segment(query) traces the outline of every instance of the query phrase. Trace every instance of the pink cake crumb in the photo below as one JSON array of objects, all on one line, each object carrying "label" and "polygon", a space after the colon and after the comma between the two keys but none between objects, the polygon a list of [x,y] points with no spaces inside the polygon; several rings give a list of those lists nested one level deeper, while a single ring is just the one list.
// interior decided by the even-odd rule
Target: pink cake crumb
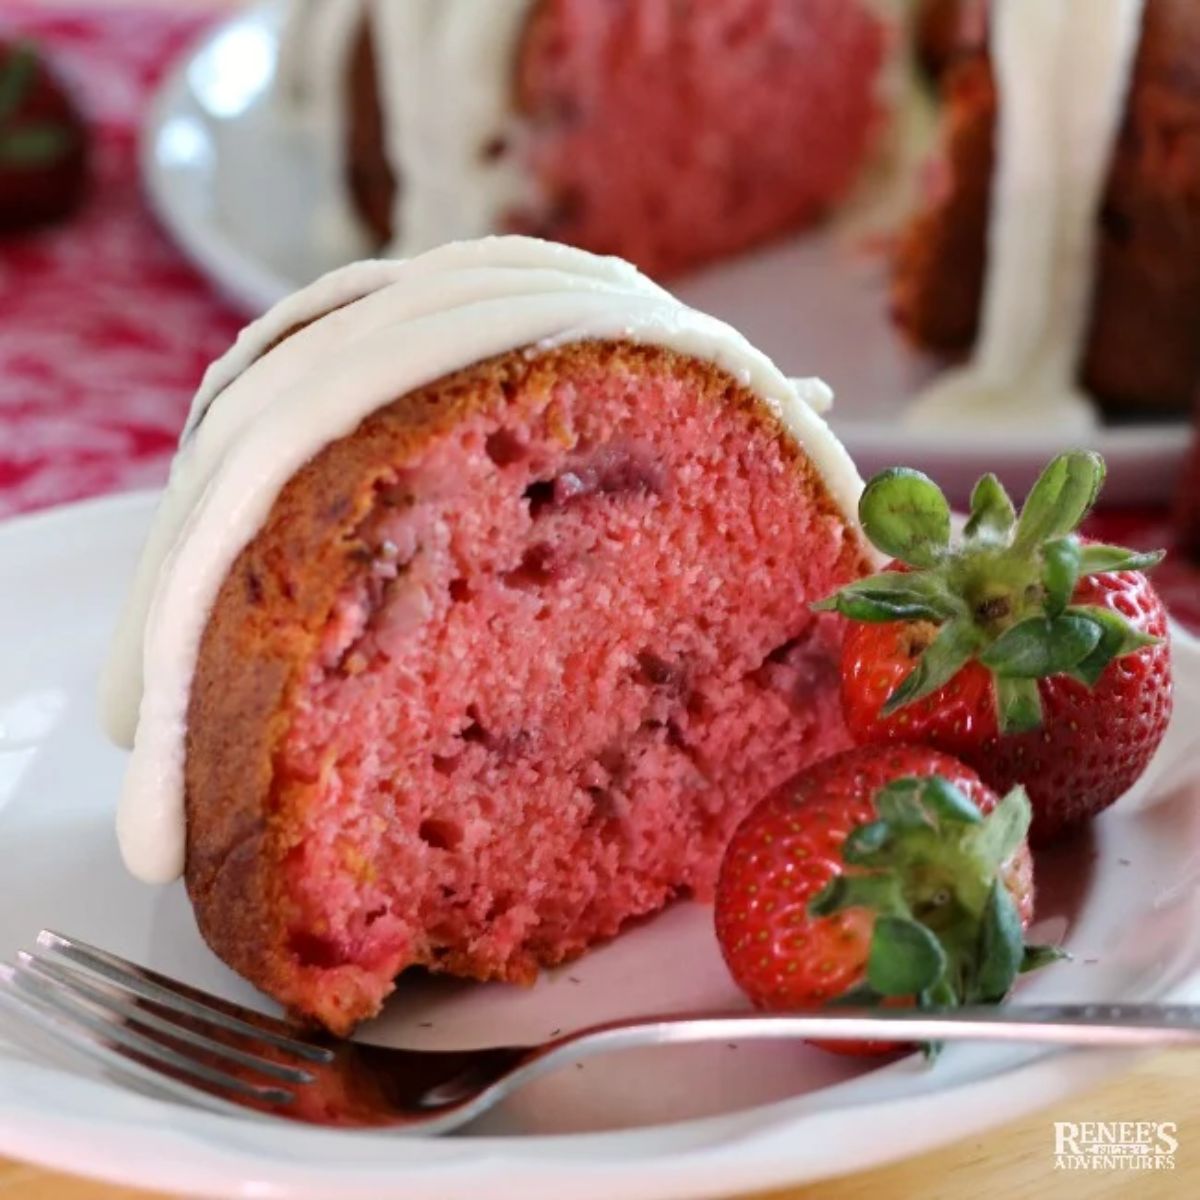
[{"label": "pink cake crumb", "polygon": [[875,8],[862,0],[743,0],[679,6],[672,0],[603,5],[594,0],[541,0],[530,22],[518,68],[518,95],[532,129],[525,151],[547,201],[546,212],[516,219],[515,225],[547,237],[628,258],[659,278],[813,223],[831,211],[858,179],[882,125],[883,101],[880,77],[892,34]]},{"label": "pink cake crumb", "polygon": [[376,504],[356,533],[368,569],[340,597],[292,707],[291,726],[276,762],[276,794],[299,825],[286,862],[290,950],[311,986],[329,987],[331,973],[381,999],[398,970],[413,960],[480,978],[525,981],[682,893],[708,898],[722,849],[746,807],[809,762],[846,745],[836,698],[836,619],[811,615],[805,602],[834,588],[845,575],[845,530],[817,501],[798,501],[797,461],[776,432],[735,404],[716,409],[686,381],[663,375],[639,380],[599,372],[562,382],[541,412],[525,418],[476,416],[407,467],[376,484]]}]

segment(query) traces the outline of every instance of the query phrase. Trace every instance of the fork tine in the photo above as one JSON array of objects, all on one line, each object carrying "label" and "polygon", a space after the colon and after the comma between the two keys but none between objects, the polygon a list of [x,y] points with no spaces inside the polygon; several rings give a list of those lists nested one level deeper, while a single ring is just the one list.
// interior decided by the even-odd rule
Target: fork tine
[{"label": "fork tine", "polygon": [[329,1048],[303,1039],[300,1030],[295,1026],[181,983],[84,942],[43,929],[36,938],[38,946],[145,999],[228,1031],[261,1041],[313,1063],[330,1063],[335,1055]]},{"label": "fork tine", "polygon": [[69,1038],[70,1044],[79,1050],[86,1043],[92,1048],[99,1046],[121,1058],[138,1064],[155,1074],[204,1092],[215,1092],[217,1096],[236,1104],[273,1107],[294,1103],[294,1093],[282,1087],[250,1084],[224,1071],[193,1059],[152,1038],[98,1014],[75,996],[6,964],[0,972],[0,982],[7,986],[9,993],[60,1019],[53,1022],[55,1037],[64,1038],[67,1027],[73,1027],[75,1036]]},{"label": "fork tine", "polygon": [[0,1011],[7,1011],[27,1026],[45,1034],[53,1046],[66,1049],[85,1061],[91,1062],[141,1092],[160,1098],[166,1096],[212,1112],[266,1120],[270,1114],[244,1106],[183,1082],[145,1065],[139,1060],[92,1038],[71,1021],[40,1005],[31,997],[20,991],[15,984],[15,972],[9,964],[0,963]]},{"label": "fork tine", "polygon": [[114,1014],[124,1021],[146,1028],[283,1083],[310,1084],[315,1078],[310,1071],[276,1062],[245,1051],[182,1023],[189,1018],[169,1019],[159,1014],[173,1011],[151,1006],[153,1002],[133,996],[117,986],[86,975],[77,968],[20,951],[17,956],[17,971],[29,973],[81,996],[90,1003]]}]

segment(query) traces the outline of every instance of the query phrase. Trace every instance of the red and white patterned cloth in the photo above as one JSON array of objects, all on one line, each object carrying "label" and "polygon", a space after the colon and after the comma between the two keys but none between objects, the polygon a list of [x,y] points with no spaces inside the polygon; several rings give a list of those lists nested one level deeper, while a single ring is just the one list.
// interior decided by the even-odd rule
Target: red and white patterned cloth
[{"label": "red and white patterned cloth", "polygon": [[240,323],[160,232],[144,201],[137,166],[137,139],[146,104],[165,67],[194,39],[208,18],[197,11],[50,8],[6,0],[0,10],[0,36],[27,35],[40,41],[85,108],[93,136],[92,191],[82,212],[70,223],[28,237],[0,239],[0,516],[163,480],[191,396],[207,363],[226,349]]},{"label": "red and white patterned cloth", "polygon": [[[26,34],[42,42],[85,106],[94,133],[93,192],[81,215],[65,226],[26,238],[0,240],[0,516],[163,481],[191,396],[207,363],[226,349],[241,323],[162,235],[144,201],[137,170],[137,136],[148,99],[167,65],[190,44],[210,18],[204,12],[98,8],[78,10],[4,0],[0,13],[0,34]],[[1171,537],[1166,516],[1160,509],[1101,513],[1088,529],[1094,536],[1141,546],[1166,545]],[[1178,618],[1200,627],[1200,573],[1176,557],[1156,572],[1156,581]]]}]

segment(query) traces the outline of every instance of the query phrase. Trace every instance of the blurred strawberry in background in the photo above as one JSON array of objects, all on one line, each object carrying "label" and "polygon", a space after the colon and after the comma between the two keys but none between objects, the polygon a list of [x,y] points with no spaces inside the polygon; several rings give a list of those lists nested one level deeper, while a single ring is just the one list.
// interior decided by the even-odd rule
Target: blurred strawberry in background
[{"label": "blurred strawberry in background", "polygon": [[28,40],[0,41],[0,233],[29,228],[65,218],[77,208],[86,190],[88,146],[86,128],[76,103],[46,63],[38,48]]}]

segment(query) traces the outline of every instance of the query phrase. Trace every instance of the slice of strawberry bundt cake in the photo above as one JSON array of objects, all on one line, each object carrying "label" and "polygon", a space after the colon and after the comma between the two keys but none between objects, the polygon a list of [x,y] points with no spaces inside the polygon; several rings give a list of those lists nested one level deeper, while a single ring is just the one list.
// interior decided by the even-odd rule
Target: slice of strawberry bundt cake
[{"label": "slice of strawberry bundt cake", "polygon": [[813,223],[846,196],[870,155],[889,105],[891,45],[904,0],[502,0],[297,0],[286,31],[281,94],[325,122],[344,170],[347,195],[377,244],[407,255],[451,239],[508,231],[530,233],[628,258],[660,277]]},{"label": "slice of strawberry bundt cake", "polygon": [[726,839],[751,803],[812,760],[844,745],[834,665],[839,629],[807,605],[863,571],[866,553],[854,518],[860,479],[814,407],[828,394],[818,382],[790,382],[728,326],[686,308],[624,263],[522,237],[449,245],[412,260],[347,267],[292,297],[248,329],[201,387],[143,558],[106,681],[107,722],[115,739],[134,746],[118,821],[123,855],[138,876],[165,882],[183,871],[203,935],[222,959],[287,1006],[341,1033],[377,1011],[399,972],[413,964],[478,979],[526,980],[681,894],[708,895]]}]

